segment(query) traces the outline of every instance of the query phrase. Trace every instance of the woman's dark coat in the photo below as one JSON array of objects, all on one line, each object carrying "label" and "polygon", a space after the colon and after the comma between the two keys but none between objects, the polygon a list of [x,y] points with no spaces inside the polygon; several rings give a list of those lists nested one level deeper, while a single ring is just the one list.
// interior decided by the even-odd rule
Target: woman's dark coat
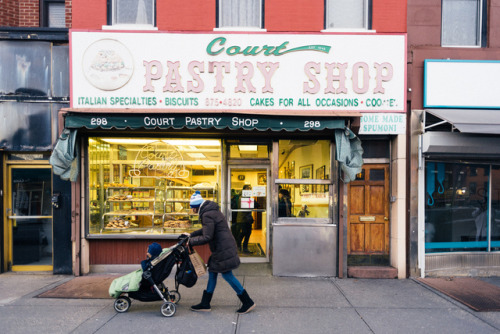
[{"label": "woman's dark coat", "polygon": [[210,272],[223,273],[237,268],[240,263],[238,252],[235,240],[228,226],[226,219],[220,210],[218,205],[214,202],[206,200],[201,206],[199,210],[199,218],[202,225],[202,229],[195,231],[191,233],[189,243],[193,246],[202,245],[208,243],[211,253],[208,263],[208,269]]}]

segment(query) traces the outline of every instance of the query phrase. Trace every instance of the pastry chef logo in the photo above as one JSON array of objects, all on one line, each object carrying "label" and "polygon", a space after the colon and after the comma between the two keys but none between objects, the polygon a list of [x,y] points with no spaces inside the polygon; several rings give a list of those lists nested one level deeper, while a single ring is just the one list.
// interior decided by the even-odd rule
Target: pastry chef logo
[{"label": "pastry chef logo", "polygon": [[125,45],[113,39],[103,39],[93,43],[88,47],[83,56],[83,71],[87,80],[95,87],[102,90],[109,91],[117,90],[125,85],[131,79],[134,69],[132,55]]}]

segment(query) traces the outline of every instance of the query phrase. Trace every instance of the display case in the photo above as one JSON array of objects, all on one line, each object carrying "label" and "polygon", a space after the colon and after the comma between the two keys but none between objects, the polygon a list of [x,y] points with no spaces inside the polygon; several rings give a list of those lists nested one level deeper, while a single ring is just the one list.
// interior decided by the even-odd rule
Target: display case
[{"label": "display case", "polygon": [[198,215],[191,213],[190,206],[190,198],[194,191],[200,191],[204,199],[217,202],[217,188],[211,185],[205,185],[207,184],[190,187],[184,186],[169,186],[165,188],[166,199],[166,203],[165,207],[166,211],[163,225],[166,233],[176,233],[188,231],[193,231],[201,227],[198,220]]},{"label": "display case", "polygon": [[154,187],[136,187],[129,185],[111,185],[106,188],[104,208],[106,212],[102,215],[101,224],[101,232],[112,232],[145,231],[158,229],[158,232],[162,232],[162,225],[165,214],[165,205],[164,192],[162,188]]},{"label": "display case", "polygon": [[198,215],[191,213],[189,204],[191,195],[197,190],[201,192],[204,199],[217,202],[217,188],[209,185],[189,187],[185,186],[151,187],[137,187],[126,184],[110,184],[105,191],[104,212],[101,218],[100,233],[126,233],[139,232],[161,234],[176,234],[193,231],[201,227],[198,221]]},{"label": "display case", "polygon": [[88,178],[86,192],[88,221],[86,226],[87,238],[133,239],[138,238],[175,238],[182,233],[191,232],[199,228],[198,217],[190,213],[189,200],[194,190],[200,190],[204,198],[219,202],[217,186],[221,183],[221,141],[217,139],[155,138],[136,137],[132,138],[98,137],[88,137]]}]

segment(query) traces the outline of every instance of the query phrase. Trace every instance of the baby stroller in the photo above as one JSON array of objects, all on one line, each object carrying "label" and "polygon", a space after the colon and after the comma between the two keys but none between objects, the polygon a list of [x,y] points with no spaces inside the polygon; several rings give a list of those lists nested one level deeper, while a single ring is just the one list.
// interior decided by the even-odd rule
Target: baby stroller
[{"label": "baby stroller", "polygon": [[[131,298],[144,302],[159,301],[163,301],[161,308],[161,314],[166,317],[170,317],[174,315],[176,311],[176,305],[182,297],[178,291],[179,277],[192,275],[192,273],[187,274],[183,271],[186,267],[184,264],[190,263],[188,251],[186,243],[190,237],[185,236],[181,236],[177,244],[170,248],[164,249],[160,255],[151,262],[148,268],[144,271],[141,269],[116,279],[112,283],[109,289],[110,296],[116,299],[114,303],[114,309],[120,313],[127,312],[131,305]],[[178,272],[175,277],[175,290],[171,291],[161,283],[170,275],[172,268],[176,263]],[[197,281],[195,276],[194,283],[185,285],[189,287],[193,285]],[[181,280],[181,284],[184,284],[186,277]]]}]

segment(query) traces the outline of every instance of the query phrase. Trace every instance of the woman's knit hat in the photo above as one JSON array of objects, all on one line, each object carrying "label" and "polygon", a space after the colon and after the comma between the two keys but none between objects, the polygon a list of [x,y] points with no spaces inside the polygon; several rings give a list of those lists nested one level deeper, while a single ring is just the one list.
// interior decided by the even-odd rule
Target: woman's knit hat
[{"label": "woman's knit hat", "polygon": [[148,253],[151,255],[151,259],[153,259],[157,257],[162,252],[162,248],[161,245],[155,242],[151,244],[150,244],[148,248]]},{"label": "woman's knit hat", "polygon": [[200,206],[203,202],[204,201],[201,195],[200,191],[195,191],[195,193],[191,196],[190,201],[190,207],[193,208],[199,208]]}]

